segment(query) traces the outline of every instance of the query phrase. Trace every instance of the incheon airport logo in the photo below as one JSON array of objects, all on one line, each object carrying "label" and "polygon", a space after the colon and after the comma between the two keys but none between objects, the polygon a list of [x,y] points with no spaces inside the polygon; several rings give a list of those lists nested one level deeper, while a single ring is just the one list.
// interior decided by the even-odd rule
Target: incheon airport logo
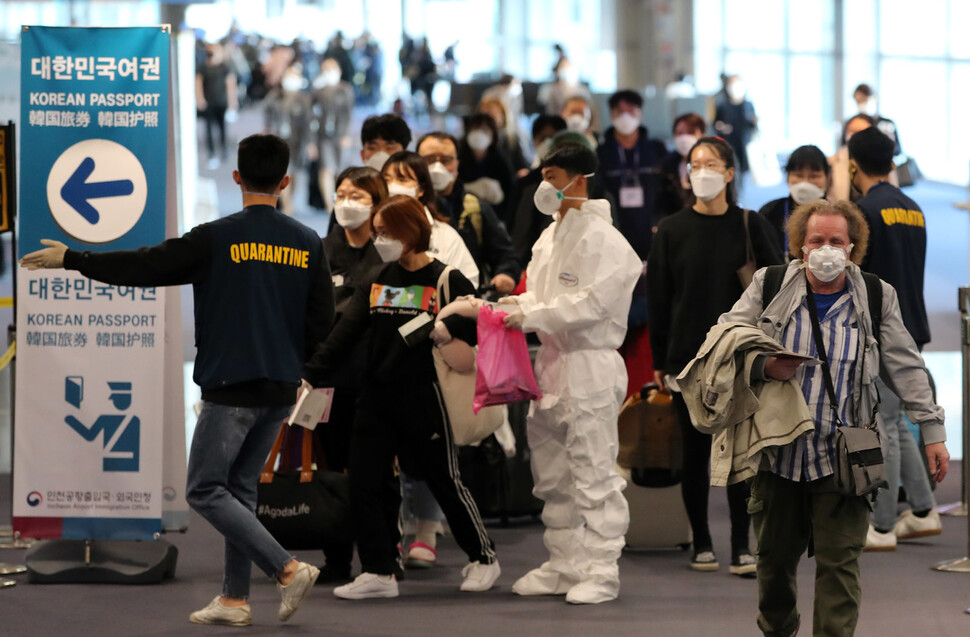
[{"label": "incheon airport logo", "polygon": [[43,502],[43,498],[42,494],[36,491],[31,491],[27,496],[26,500],[29,506],[34,507],[39,506]]}]

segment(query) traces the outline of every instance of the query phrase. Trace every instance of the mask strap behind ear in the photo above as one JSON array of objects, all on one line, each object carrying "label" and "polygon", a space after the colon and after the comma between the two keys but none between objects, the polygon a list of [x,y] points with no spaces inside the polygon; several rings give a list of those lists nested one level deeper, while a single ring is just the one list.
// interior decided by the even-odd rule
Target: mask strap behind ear
[{"label": "mask strap behind ear", "polygon": [[[560,200],[588,200],[590,197],[576,197],[566,196],[562,193],[570,187],[575,183],[579,176],[578,174],[574,179],[561,190],[557,191]],[[596,173],[591,173],[587,174],[583,174],[582,176],[588,179],[592,177]]]}]

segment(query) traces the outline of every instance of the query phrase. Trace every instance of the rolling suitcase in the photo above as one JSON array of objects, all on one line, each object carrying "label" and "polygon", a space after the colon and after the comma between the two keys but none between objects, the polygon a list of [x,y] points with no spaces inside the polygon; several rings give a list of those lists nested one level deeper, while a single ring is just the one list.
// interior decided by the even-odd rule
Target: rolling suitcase
[{"label": "rolling suitcase", "polygon": [[673,406],[669,394],[659,392],[656,385],[652,383],[644,386],[640,393],[629,398],[621,409],[618,420],[619,450],[617,462],[619,473],[629,482],[624,492],[630,511],[630,523],[626,536],[627,547],[631,549],[688,548],[692,540],[691,531],[681,495],[682,443]]}]

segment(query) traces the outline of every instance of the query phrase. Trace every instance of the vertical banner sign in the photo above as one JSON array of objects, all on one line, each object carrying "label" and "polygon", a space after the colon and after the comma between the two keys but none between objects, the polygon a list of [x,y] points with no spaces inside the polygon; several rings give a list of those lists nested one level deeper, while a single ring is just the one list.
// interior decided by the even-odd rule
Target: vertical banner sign
[{"label": "vertical banner sign", "polygon": [[[146,539],[161,529],[165,290],[116,286],[87,279],[74,271],[56,270],[22,271],[18,277],[16,422],[14,448],[13,528],[27,538]],[[18,257],[43,247],[40,239],[61,240],[72,249],[98,251],[130,249],[156,244],[165,239],[169,27],[121,28],[69,28],[24,26],[21,53],[21,176]]]},{"label": "vertical banner sign", "polygon": [[[4,126],[0,128],[0,233],[11,229],[10,217],[12,212],[9,202],[10,196],[9,174],[7,165],[8,147],[8,135],[14,128]],[[11,156],[9,161],[13,162],[15,158]]]}]

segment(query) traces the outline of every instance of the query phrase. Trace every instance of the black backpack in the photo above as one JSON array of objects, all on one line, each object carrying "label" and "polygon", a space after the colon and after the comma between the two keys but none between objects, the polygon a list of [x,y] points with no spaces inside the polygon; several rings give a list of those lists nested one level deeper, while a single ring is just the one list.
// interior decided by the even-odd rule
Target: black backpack
[{"label": "black backpack", "polygon": [[[883,292],[880,278],[872,273],[862,272],[867,292],[869,309],[874,337],[878,346],[880,342],[880,331],[881,325]],[[779,291],[787,269],[787,265],[773,265],[766,268],[763,289],[762,309],[767,307]]]}]

